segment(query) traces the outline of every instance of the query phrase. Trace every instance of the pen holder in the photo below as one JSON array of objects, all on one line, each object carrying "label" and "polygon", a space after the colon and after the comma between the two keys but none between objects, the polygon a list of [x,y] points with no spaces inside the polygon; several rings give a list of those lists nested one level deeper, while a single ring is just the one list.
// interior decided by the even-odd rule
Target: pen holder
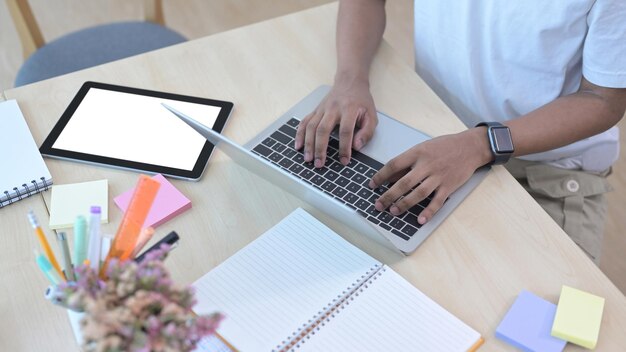
[{"label": "pen holder", "polygon": [[86,265],[82,265],[76,268],[77,282],[64,282],[56,286],[48,298],[55,304],[68,308],[68,316],[73,332],[83,351],[119,350],[123,351],[139,349],[153,351],[193,351],[202,338],[213,335],[222,318],[219,313],[203,316],[196,316],[192,310],[195,301],[192,289],[174,284],[163,262],[170,246],[164,245],[159,249],[149,253],[141,263],[130,260],[123,261],[111,260],[103,277],[98,271]]},{"label": "pen holder", "polygon": [[80,320],[85,316],[85,312],[78,312],[68,309],[67,308],[67,312],[71,328],[72,328],[73,333],[78,345],[81,346],[83,343],[83,339],[81,330],[80,325]]}]

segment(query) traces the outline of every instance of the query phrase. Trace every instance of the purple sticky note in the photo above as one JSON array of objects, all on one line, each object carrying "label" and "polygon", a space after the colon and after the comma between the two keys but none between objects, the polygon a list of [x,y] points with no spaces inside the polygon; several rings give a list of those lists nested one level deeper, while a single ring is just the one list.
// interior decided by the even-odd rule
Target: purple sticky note
[{"label": "purple sticky note", "polygon": [[[186,210],[191,208],[191,201],[187,198],[164,177],[160,173],[151,178],[161,184],[154,202],[144,223],[143,228],[151,226],[155,228],[160,225]],[[130,202],[134,189],[132,189],[114,198],[114,202],[121,210],[125,212]]]},{"label": "purple sticky note", "polygon": [[566,345],[566,341],[551,336],[551,331],[556,311],[557,306],[527,291],[522,291],[499,325],[496,330],[496,337],[524,351],[543,351],[547,352],[562,351]]}]

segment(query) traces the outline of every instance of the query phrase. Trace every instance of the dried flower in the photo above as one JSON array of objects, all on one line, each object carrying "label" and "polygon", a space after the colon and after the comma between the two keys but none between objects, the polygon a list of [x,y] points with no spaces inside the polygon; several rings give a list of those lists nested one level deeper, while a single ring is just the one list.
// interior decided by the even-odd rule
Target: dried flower
[{"label": "dried flower", "polygon": [[81,322],[84,351],[142,351],[192,351],[203,337],[213,334],[223,317],[220,313],[204,316],[196,316],[192,310],[194,303],[194,293],[191,287],[181,287],[174,284],[163,262],[167,255],[170,246],[163,245],[160,249],[149,253],[142,262],[112,260],[107,269],[107,280],[103,281],[99,279],[98,272],[84,265],[76,269],[78,281],[59,285],[61,293],[60,300],[71,309],[87,312]]}]

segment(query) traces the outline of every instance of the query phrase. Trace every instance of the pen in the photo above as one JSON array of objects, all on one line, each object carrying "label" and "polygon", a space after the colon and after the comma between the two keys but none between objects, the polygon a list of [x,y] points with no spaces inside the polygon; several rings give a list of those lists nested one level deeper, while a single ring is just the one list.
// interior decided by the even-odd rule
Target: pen
[{"label": "pen", "polygon": [[68,243],[66,239],[66,235],[64,231],[57,233],[57,238],[60,248],[62,256],[64,273],[67,280],[72,281],[76,280],[71,260]]},{"label": "pen", "polygon": [[138,239],[136,245],[131,254],[130,258],[135,258],[143,248],[150,240],[153,236],[155,231],[152,227],[149,227],[142,229]]},{"label": "pen", "polygon": [[34,250],[35,255],[37,264],[44,274],[53,285],[57,285],[64,281],[58,273],[54,269],[52,265],[44,255],[40,253],[36,250]]},{"label": "pen", "polygon": [[78,266],[84,263],[85,259],[87,259],[87,247],[88,243],[87,232],[87,223],[85,217],[81,215],[76,217],[74,225],[74,257],[73,263]]},{"label": "pen", "polygon": [[90,263],[91,268],[97,271],[100,265],[101,237],[100,231],[101,213],[101,208],[98,206],[92,206],[90,209],[89,234],[89,244],[88,259]]},{"label": "pen", "polygon": [[31,209],[28,213],[28,218],[35,231],[39,241],[46,255],[49,262],[52,266],[57,272],[59,276],[63,276],[61,269],[47,240],[44,234],[42,229],[39,225],[36,217],[33,211]]},{"label": "pen", "polygon": [[167,235],[152,246],[150,247],[143,253],[133,260],[138,263],[142,262],[146,255],[151,252],[155,250],[159,249],[162,244],[167,244],[171,246],[170,250],[174,249],[177,245],[179,238],[178,234],[174,230]]},{"label": "pen", "polygon": [[101,245],[100,258],[106,258],[107,255],[110,250],[113,239],[112,235],[104,234],[102,235],[101,236]]}]

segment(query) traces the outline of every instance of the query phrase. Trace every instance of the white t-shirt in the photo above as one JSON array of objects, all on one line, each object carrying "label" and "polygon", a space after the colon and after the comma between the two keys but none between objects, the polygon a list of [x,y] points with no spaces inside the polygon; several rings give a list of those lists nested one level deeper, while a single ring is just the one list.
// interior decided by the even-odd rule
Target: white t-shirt
[{"label": "white t-shirt", "polygon": [[[528,113],[560,97],[578,91],[582,76],[599,87],[626,88],[626,0],[529,0],[515,1],[493,0],[415,0],[415,25],[416,71],[469,128],[482,121],[506,121]],[[618,157],[619,139],[617,126],[605,132],[554,150],[525,156],[523,159],[543,161],[559,167],[599,172],[607,169]]]}]

